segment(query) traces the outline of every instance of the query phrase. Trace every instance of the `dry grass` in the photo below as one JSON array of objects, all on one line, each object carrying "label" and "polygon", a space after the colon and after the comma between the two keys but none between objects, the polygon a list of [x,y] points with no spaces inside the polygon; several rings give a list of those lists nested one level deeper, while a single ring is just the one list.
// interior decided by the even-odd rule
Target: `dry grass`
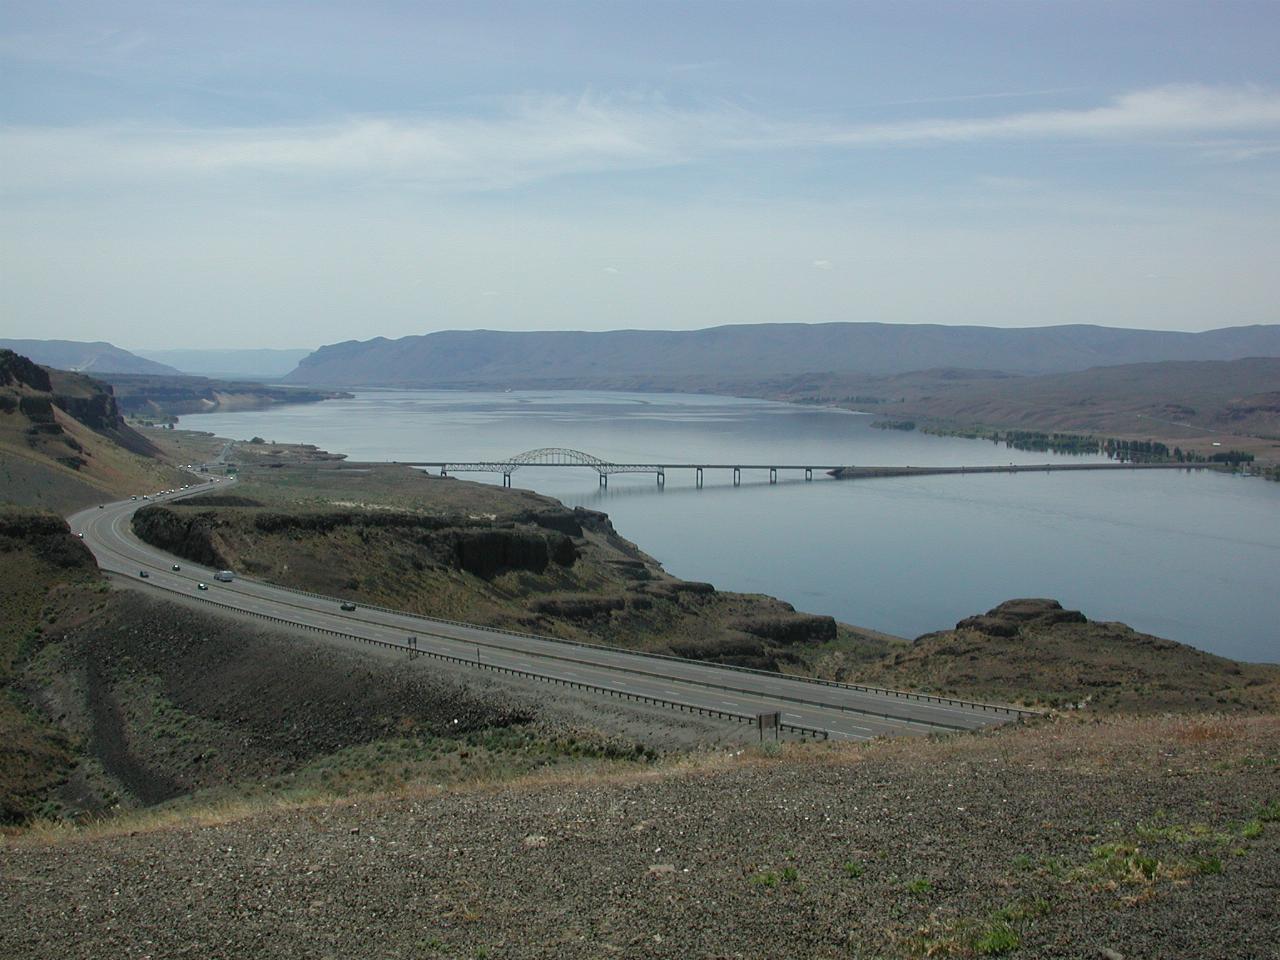
[{"label": "dry grass", "polygon": [[529,794],[577,790],[589,786],[627,787],[674,777],[713,776],[733,768],[758,762],[777,763],[753,750],[690,753],[643,764],[621,761],[548,768],[515,776],[481,777],[445,785],[418,780],[392,789],[340,795],[317,790],[312,793],[223,799],[200,805],[149,808],[107,815],[78,822],[61,819],[36,819],[25,825],[0,829],[0,843],[21,848],[92,841],[171,830],[216,827],[284,813],[347,808],[357,804],[371,804],[408,799],[424,800],[446,796],[469,796],[500,793]]}]

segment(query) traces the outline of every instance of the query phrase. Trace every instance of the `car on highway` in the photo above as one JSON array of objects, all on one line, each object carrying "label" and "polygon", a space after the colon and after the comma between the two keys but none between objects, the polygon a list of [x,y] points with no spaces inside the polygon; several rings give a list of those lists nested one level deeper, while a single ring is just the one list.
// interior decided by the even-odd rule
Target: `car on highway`
[{"label": "car on highway", "polygon": [[174,572],[180,571],[181,568],[179,564],[173,564],[171,568]]},{"label": "car on highway", "polygon": [[356,611],[356,604],[348,601],[349,602],[343,602],[339,605],[341,610],[347,612]]},{"label": "car on highway", "polygon": [[80,539],[84,539],[84,535],[81,531],[81,533],[77,533],[77,537]]},{"label": "car on highway", "polygon": [[139,570],[139,578],[149,578],[149,573],[145,570]]},{"label": "car on highway", "polygon": [[206,583],[200,582],[197,585],[197,589],[201,591],[207,591],[208,587]]}]

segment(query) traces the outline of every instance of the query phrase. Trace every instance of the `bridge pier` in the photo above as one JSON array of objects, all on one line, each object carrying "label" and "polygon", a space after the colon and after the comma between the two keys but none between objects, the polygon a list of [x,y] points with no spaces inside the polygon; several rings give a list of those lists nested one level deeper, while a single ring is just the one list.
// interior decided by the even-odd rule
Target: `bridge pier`
[{"label": "bridge pier", "polygon": [[812,467],[805,467],[805,481],[812,481]]},{"label": "bridge pier", "polygon": [[599,473],[599,486],[607,488],[608,483],[607,474],[603,473]]},{"label": "bridge pier", "polygon": [[769,474],[769,484],[776,484],[777,480],[777,468],[774,467],[770,467]]},{"label": "bridge pier", "polygon": [[740,486],[740,468],[735,466],[733,469],[733,484],[735,487]]},{"label": "bridge pier", "polygon": [[447,468],[445,465],[441,465],[440,476],[443,477],[447,476]]},{"label": "bridge pier", "polygon": [[507,472],[503,472],[503,487],[510,487],[512,482],[511,473]]},{"label": "bridge pier", "polygon": [[703,485],[703,468],[699,466],[696,469],[696,488],[701,489]]},{"label": "bridge pier", "polygon": [[665,473],[661,470],[659,470],[656,475],[656,479],[657,485],[661,487],[665,486]]}]

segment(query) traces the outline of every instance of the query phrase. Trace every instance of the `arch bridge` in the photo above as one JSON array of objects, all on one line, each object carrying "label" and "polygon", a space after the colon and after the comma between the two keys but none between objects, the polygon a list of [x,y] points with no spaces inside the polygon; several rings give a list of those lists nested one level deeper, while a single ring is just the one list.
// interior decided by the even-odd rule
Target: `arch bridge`
[{"label": "arch bridge", "polygon": [[618,463],[607,461],[582,451],[566,448],[536,448],[502,460],[446,461],[427,461],[403,462],[408,466],[438,469],[441,476],[466,472],[501,473],[504,486],[510,486],[512,474],[524,466],[563,468],[587,468],[597,472],[600,486],[607,486],[609,475],[630,473],[655,475],[658,485],[665,485],[665,472],[675,469],[687,469],[695,471],[696,486],[702,487],[704,470],[732,470],[734,486],[740,485],[742,469],[769,470],[769,483],[776,483],[779,470],[803,471],[806,480],[812,480],[814,470],[837,470],[839,466],[811,464],[691,463]]}]

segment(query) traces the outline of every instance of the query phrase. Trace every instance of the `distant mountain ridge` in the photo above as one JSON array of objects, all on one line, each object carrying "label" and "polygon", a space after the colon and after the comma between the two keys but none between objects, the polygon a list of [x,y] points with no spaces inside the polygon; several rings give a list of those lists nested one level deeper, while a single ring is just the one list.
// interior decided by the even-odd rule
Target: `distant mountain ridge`
[{"label": "distant mountain ridge", "polygon": [[8,349],[29,358],[38,364],[79,373],[97,374],[106,373],[130,373],[164,375],[172,375],[180,373],[175,368],[141,357],[103,341],[91,342],[30,339],[0,339],[0,349]]},{"label": "distant mountain ridge", "polygon": [[1231,360],[1254,356],[1280,356],[1280,325],[1260,325],[1191,333],[1126,329],[1084,325],[1025,328],[862,323],[730,325],[691,331],[528,332],[450,331],[400,338],[351,341],[324,346],[302,360],[284,382],[331,385],[568,386],[602,386],[612,380],[620,387],[695,387],[701,378],[780,376],[822,371],[883,375],[940,367],[976,368],[1022,374],[1061,373],[1101,366],[1170,360]]},{"label": "distant mountain ridge", "polygon": [[265,349],[176,349],[135,351],[138,356],[171,366],[187,374],[218,378],[279,378],[292,371],[301,359],[312,352],[308,349]]}]

